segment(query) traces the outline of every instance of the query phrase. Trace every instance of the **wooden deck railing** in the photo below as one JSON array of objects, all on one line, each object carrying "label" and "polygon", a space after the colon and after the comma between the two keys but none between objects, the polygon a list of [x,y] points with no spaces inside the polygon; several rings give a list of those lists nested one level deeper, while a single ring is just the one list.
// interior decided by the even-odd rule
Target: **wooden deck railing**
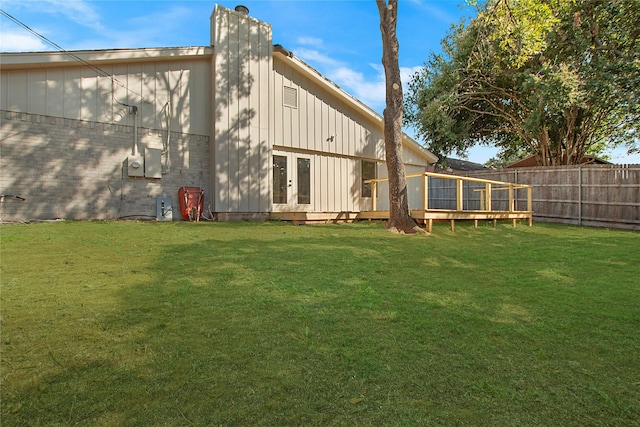
[{"label": "wooden deck railing", "polygon": [[[453,228],[455,219],[474,219],[477,225],[477,219],[514,219],[514,226],[517,219],[527,219],[530,226],[532,219],[532,185],[521,184],[444,174],[426,172],[416,174],[410,174],[406,176],[408,181],[416,178],[421,179],[421,205],[419,209],[412,208],[411,213],[417,220],[428,221],[430,229],[432,219],[451,219]],[[455,181],[455,196],[455,209],[444,209],[429,202],[429,178],[436,178]],[[474,193],[478,193],[477,203],[481,209],[470,209],[465,205],[464,188],[464,182],[482,184],[481,188],[472,189]],[[508,191],[507,204],[507,209],[494,209],[492,205],[495,192]],[[377,212],[377,183],[388,181],[388,178],[378,178],[364,181],[372,184],[372,213]],[[527,193],[526,210],[517,210],[516,190],[525,189]]]}]

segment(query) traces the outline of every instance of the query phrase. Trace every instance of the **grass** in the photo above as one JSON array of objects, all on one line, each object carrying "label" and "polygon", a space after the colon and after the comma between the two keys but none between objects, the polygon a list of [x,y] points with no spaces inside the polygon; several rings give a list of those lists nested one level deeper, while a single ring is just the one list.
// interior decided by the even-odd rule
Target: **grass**
[{"label": "grass", "polygon": [[2,425],[63,426],[311,425],[640,426],[640,233],[536,224],[531,227],[457,225],[455,234],[439,223],[430,237],[393,235],[374,223],[298,227],[285,223],[189,223],[67,222],[1,227],[1,371]]}]

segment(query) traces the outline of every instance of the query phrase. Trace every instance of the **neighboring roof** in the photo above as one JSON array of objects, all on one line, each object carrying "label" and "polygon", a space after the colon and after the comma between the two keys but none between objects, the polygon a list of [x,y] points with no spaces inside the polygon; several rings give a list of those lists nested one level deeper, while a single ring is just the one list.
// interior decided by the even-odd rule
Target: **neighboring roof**
[{"label": "neighboring roof", "polygon": [[[510,164],[505,167],[510,168],[533,167],[540,166],[537,162],[535,155],[532,155],[520,160]],[[581,164],[612,164],[605,160],[594,157],[596,156],[584,155]]]},{"label": "neighboring roof", "polygon": [[481,164],[459,159],[450,158],[446,158],[445,161],[449,166],[452,170],[459,171],[472,171],[485,170],[489,169],[489,168]]}]

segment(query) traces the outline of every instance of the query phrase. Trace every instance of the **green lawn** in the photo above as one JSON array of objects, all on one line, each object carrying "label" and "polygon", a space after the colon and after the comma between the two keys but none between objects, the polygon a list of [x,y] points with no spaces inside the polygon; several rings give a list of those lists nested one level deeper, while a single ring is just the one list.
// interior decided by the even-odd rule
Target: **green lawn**
[{"label": "green lawn", "polygon": [[440,426],[639,426],[640,415],[640,233],[536,224],[528,227],[457,224],[455,234],[439,223],[430,237],[393,235],[376,223],[311,226],[296,226],[286,223],[200,223],[66,222],[1,226],[1,421],[5,426],[147,426],[282,426],[287,425]]}]

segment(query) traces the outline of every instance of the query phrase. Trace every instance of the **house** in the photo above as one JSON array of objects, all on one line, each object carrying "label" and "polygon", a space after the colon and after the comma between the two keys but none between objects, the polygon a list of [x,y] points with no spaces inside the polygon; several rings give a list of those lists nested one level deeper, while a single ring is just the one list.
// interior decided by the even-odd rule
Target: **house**
[{"label": "house", "polygon": [[[272,43],[271,25],[250,17],[244,6],[231,10],[216,5],[211,16],[211,46],[1,54],[0,87],[0,194],[20,196],[26,200],[8,199],[0,205],[2,220],[67,219],[103,219],[145,217],[177,220],[178,190],[186,185],[204,189],[205,213],[220,220],[243,219],[291,218],[300,213],[327,220],[352,215],[372,207],[371,186],[363,181],[386,176],[382,117],[335,85],[283,47]],[[405,134],[403,155],[407,173],[420,173],[438,158]],[[378,207],[389,203],[385,186],[378,186]],[[420,198],[420,189],[410,189],[410,197]]]}]

